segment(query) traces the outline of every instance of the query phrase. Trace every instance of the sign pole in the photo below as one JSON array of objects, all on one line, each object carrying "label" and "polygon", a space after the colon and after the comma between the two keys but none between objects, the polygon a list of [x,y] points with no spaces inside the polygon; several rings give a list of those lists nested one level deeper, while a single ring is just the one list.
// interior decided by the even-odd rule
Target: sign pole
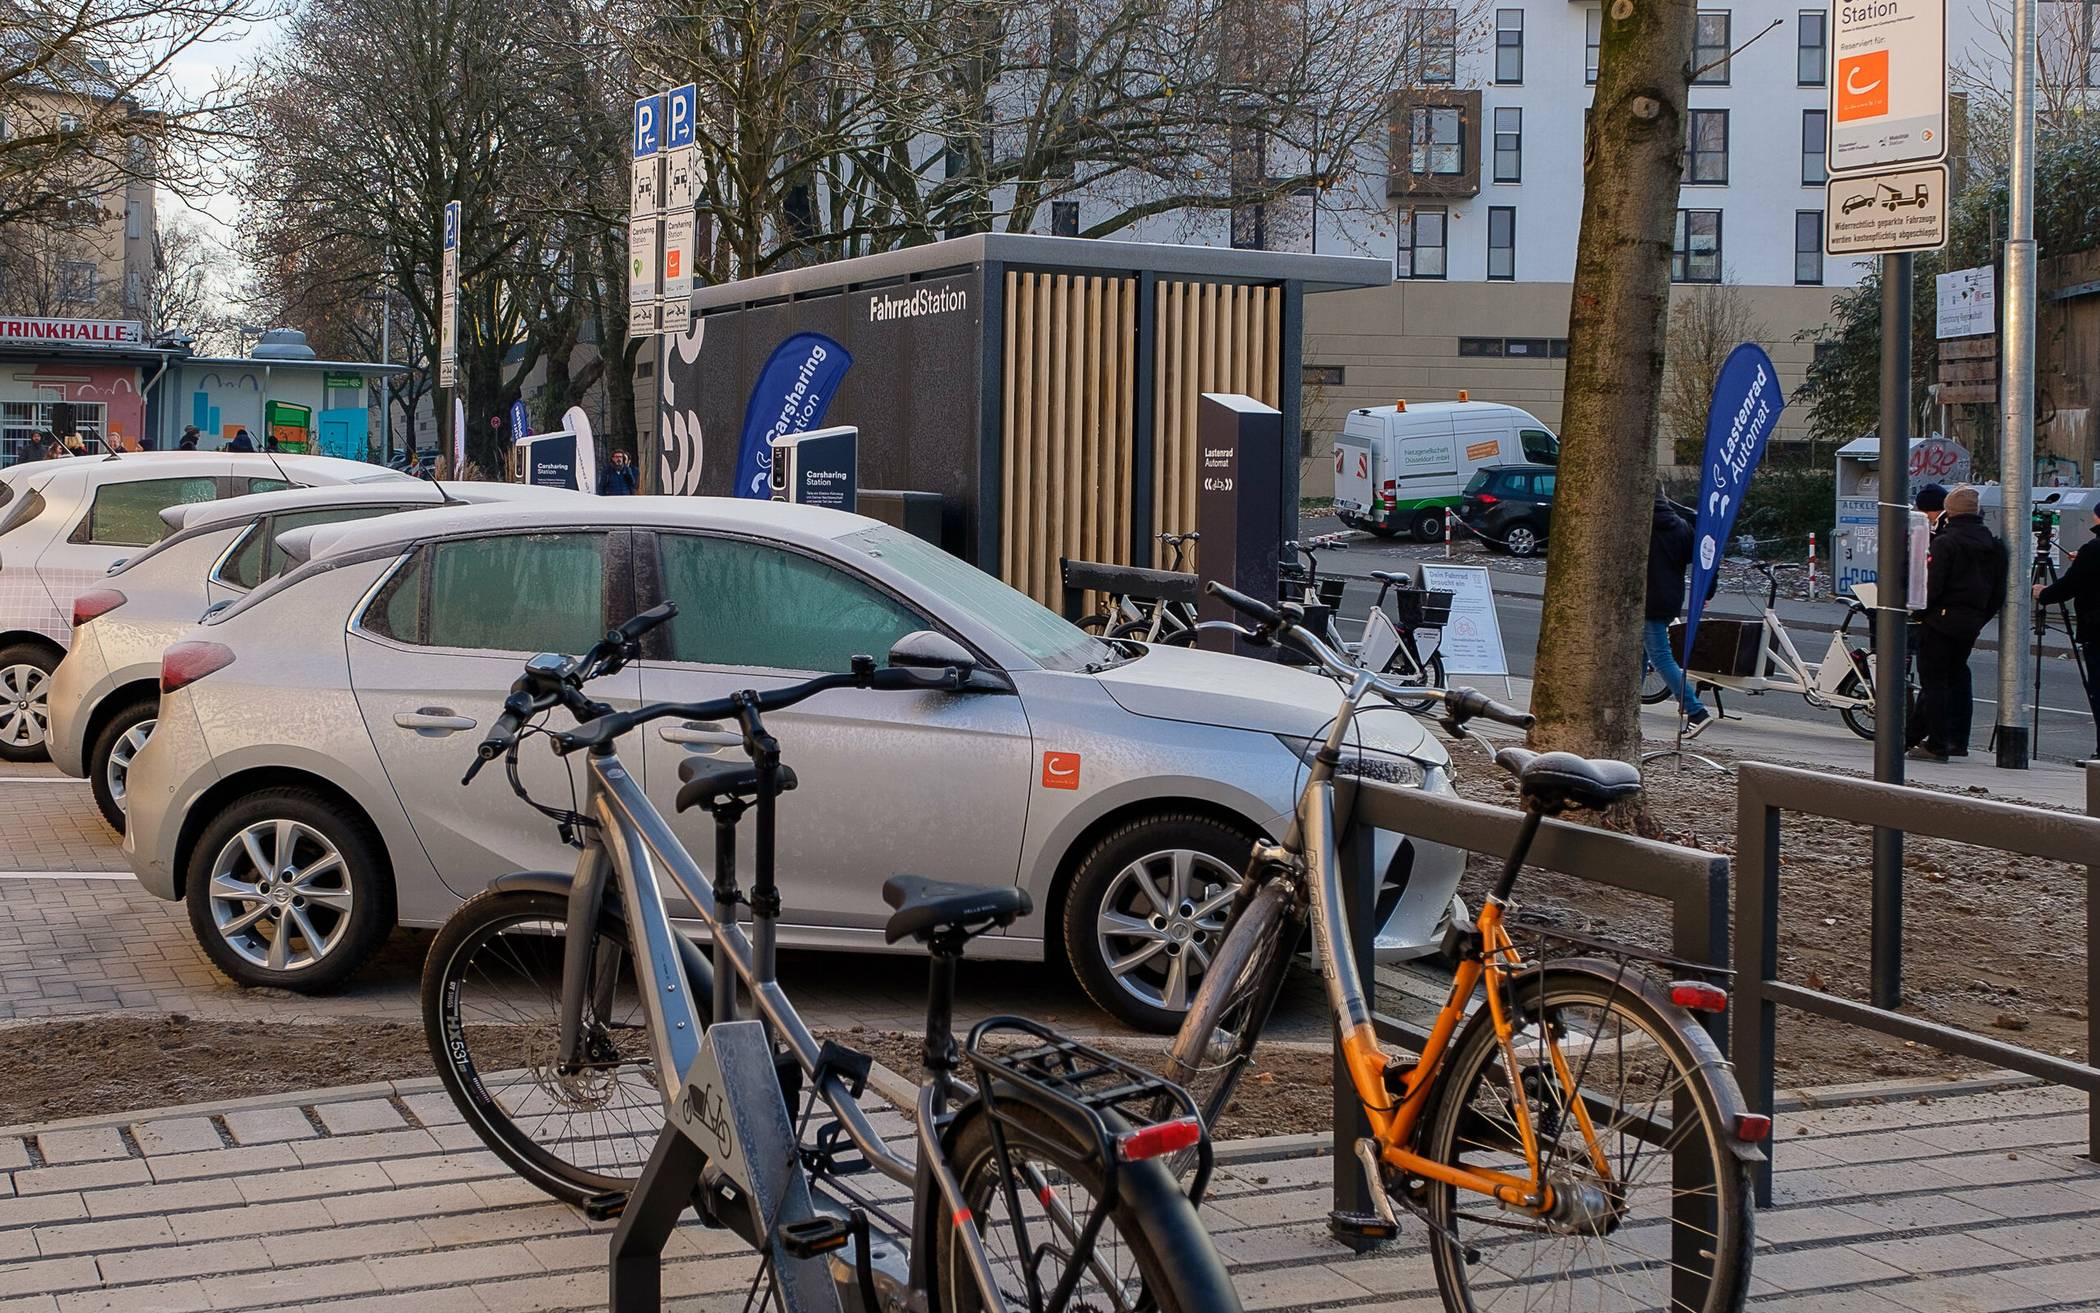
[{"label": "sign pole", "polygon": [[[1909,401],[1911,370],[1911,299],[1913,255],[1905,253],[1881,256],[1881,327],[1877,597],[1875,621],[1875,780],[1886,783],[1904,784],[1906,731],[1909,532]],[[1902,830],[1876,827],[1872,844],[1871,995],[1875,1007],[1894,1009],[1901,1002]]]},{"label": "sign pole", "polygon": [[2000,472],[2003,492],[2001,538],[2008,552],[2006,594],[1999,618],[1998,714],[1995,729],[1995,764],[2002,769],[2025,769],[2029,766],[2031,745],[2024,711],[2035,698],[2025,649],[2032,618],[2030,574],[2033,556],[2031,514],[2034,437],[2034,347],[2036,299],[2035,241],[2033,237],[2036,45],[2034,0],[2014,0],[2014,92],[2010,174],[2009,235],[2006,241]]}]

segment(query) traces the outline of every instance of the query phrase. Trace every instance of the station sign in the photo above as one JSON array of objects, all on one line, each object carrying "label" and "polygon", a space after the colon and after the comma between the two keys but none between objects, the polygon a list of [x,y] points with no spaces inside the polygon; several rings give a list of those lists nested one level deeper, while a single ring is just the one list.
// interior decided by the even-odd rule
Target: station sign
[{"label": "station sign", "polygon": [[439,387],[447,389],[455,388],[457,380],[457,296],[461,215],[461,203],[455,200],[447,203],[444,211],[440,303]]},{"label": "station sign", "polygon": [[1827,166],[1832,174],[1880,171],[1943,161],[1947,155],[1947,115],[1946,0],[1840,0],[1832,14]]}]

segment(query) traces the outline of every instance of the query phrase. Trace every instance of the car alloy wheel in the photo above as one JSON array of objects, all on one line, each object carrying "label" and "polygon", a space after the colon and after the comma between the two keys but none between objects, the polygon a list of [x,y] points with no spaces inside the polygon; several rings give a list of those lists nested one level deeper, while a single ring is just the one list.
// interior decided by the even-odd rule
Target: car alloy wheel
[{"label": "car alloy wheel", "polygon": [[1097,946],[1109,973],[1122,990],[1144,1005],[1173,1012],[1186,1011],[1222,936],[1240,873],[1208,853],[1187,848],[1153,852],[1127,864],[1113,877],[1103,897],[1096,921]]},{"label": "car alloy wheel", "polygon": [[50,673],[42,667],[25,661],[0,666],[0,747],[24,753],[43,748],[48,734],[48,716],[47,703]]},{"label": "car alloy wheel", "polygon": [[1537,548],[1537,539],[1533,530],[1526,526],[1518,525],[1509,530],[1505,539],[1508,550],[1513,556],[1526,557],[1533,555]]},{"label": "car alloy wheel", "polygon": [[105,783],[109,796],[120,811],[125,810],[128,782],[128,775],[132,762],[153,731],[157,720],[149,718],[133,724],[121,734],[112,745],[104,770]]},{"label": "car alloy wheel", "polygon": [[240,830],[223,845],[212,863],[208,898],[213,924],[225,945],[243,961],[275,972],[294,971],[315,967],[337,948],[351,925],[355,901],[344,856],[330,840],[314,828],[290,819],[261,820]]}]

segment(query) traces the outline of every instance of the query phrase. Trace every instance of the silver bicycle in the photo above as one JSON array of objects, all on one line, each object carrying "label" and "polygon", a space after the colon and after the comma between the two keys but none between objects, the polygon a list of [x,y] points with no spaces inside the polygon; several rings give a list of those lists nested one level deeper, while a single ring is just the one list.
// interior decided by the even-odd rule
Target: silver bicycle
[{"label": "silver bicycle", "polygon": [[[503,876],[456,911],[433,943],[422,984],[426,1031],[445,1087],[484,1143],[527,1181],[602,1218],[614,1217],[610,1306],[617,1313],[659,1308],[661,1252],[684,1209],[738,1234],[763,1257],[745,1306],[864,1313],[1108,1310],[1204,1313],[1241,1307],[1195,1210],[1211,1166],[1208,1140],[1190,1097],[1168,1082],[1021,1017],[984,1020],[959,1049],[950,1029],[957,965],[968,940],[1028,912],[1029,895],[1012,885],[970,887],[899,875],[885,883],[889,940],[918,939],[932,955],[922,1077],[911,1127],[916,1162],[891,1148],[859,1099],[873,1065],[869,1056],[812,1035],[775,977],[774,810],[795,781],[763,716],[834,688],[946,690],[956,697],[1009,695],[1001,676],[975,669],[957,643],[929,631],[900,639],[885,669],[860,656],[851,669],[769,692],[615,712],[583,691],[639,654],[644,634],[676,613],[668,603],[632,619],[579,659],[551,653],[531,658],[463,781],[502,755],[514,789],[580,849],[575,872]],[[719,842],[712,880],[693,860],[614,750],[623,733],[666,717],[731,724],[746,761],[695,756],[683,764],[677,804],[713,813]],[[582,801],[566,808],[530,799],[515,769],[520,742],[545,736],[557,754],[586,754]],[[667,890],[689,903],[712,935],[711,961],[671,923]],[[748,892],[737,883],[735,830],[746,809],[756,809],[755,872]],[[1193,1150],[1202,1163],[1185,1195],[1162,1160]],[[578,723],[563,731],[539,719],[559,707]]]}]

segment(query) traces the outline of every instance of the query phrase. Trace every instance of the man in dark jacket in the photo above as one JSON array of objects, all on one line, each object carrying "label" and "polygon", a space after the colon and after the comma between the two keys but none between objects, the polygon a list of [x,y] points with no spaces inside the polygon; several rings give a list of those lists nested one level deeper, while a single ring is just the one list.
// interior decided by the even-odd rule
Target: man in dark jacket
[{"label": "man in dark jacket", "polygon": [[224,449],[229,453],[254,453],[256,449],[252,438],[247,429],[241,427]]},{"label": "man in dark jacket", "polygon": [[1694,528],[1660,492],[1654,501],[1648,562],[1643,636],[1646,661],[1659,673],[1678,700],[1686,719],[1685,737],[1696,737],[1711,723],[1712,717],[1689,686],[1671,645],[1670,626],[1683,611],[1686,589],[1686,572],[1692,557]]},{"label": "man in dark jacket", "polygon": [[1908,754],[1915,759],[1944,762],[1951,756],[1967,756],[1973,708],[1969,660],[1980,630],[1997,615],[2004,600],[2007,565],[2006,549],[1985,524],[1978,512],[1978,491],[1964,484],[1947,495],[1944,512],[1931,539],[1926,600],[1918,646],[1917,668],[1921,691],[1921,742]]},{"label": "man in dark jacket", "polygon": [[2034,597],[2039,605],[2070,603],[2074,608],[2078,639],[2083,661],[2087,697],[2095,719],[2096,746],[2094,757],[2100,760],[2100,501],[2096,501],[2093,510],[2092,535],[2078,550],[2069,568],[2052,585],[2034,585]]},{"label": "man in dark jacket", "polygon": [[615,448],[611,453],[609,469],[601,480],[599,490],[601,495],[634,495],[638,489],[638,472],[624,449]]}]

